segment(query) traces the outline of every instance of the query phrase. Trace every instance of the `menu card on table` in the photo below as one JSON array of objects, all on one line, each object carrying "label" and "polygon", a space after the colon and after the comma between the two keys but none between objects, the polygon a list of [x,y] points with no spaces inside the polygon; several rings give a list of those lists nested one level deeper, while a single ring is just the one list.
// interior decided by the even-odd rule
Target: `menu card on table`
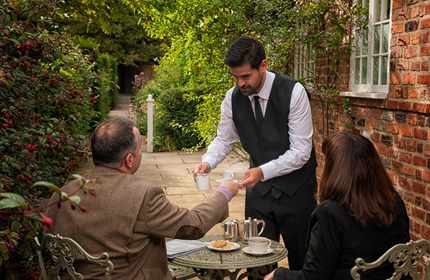
[{"label": "menu card on table", "polygon": [[173,239],[166,242],[167,254],[168,259],[172,259],[176,257],[177,256],[185,255],[190,253],[201,249],[206,247],[208,243],[198,240],[187,240],[177,239]]}]

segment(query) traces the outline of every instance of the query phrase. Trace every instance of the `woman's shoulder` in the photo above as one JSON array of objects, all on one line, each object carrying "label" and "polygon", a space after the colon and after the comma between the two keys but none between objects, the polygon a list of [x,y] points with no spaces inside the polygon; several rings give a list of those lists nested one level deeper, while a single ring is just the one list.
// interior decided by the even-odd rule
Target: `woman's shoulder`
[{"label": "woman's shoulder", "polygon": [[349,220],[351,217],[344,208],[335,201],[331,200],[326,200],[322,202],[321,202],[315,210],[314,213],[314,217],[319,220],[324,219],[329,219],[339,221]]}]

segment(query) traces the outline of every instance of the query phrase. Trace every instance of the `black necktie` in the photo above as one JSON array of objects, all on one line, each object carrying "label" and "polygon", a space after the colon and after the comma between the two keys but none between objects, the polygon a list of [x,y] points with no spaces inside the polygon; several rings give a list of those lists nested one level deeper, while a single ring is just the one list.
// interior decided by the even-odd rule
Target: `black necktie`
[{"label": "black necktie", "polygon": [[262,111],[259,100],[259,96],[255,96],[253,97],[254,101],[255,117],[257,125],[260,128],[263,121],[263,116]]}]

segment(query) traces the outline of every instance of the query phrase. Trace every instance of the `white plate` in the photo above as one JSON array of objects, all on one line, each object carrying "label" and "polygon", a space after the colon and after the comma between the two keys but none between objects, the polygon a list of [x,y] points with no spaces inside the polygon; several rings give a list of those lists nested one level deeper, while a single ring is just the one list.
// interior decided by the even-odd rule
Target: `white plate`
[{"label": "white plate", "polygon": [[249,246],[242,248],[242,250],[244,253],[256,256],[260,256],[269,254],[273,253],[274,250],[271,248],[267,248],[267,250],[263,252],[256,252],[252,250]]},{"label": "white plate", "polygon": [[225,252],[232,251],[236,250],[240,248],[240,244],[234,242],[228,241],[227,240],[227,245],[223,247],[219,248],[220,247],[213,247],[211,242],[207,245],[207,249],[208,248],[215,251]]}]

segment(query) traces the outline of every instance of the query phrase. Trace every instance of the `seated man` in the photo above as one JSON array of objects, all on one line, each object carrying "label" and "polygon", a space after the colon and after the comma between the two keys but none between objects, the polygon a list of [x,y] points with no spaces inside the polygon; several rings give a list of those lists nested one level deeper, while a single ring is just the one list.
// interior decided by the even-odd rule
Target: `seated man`
[{"label": "seated man", "polygon": [[[181,208],[169,202],[161,187],[147,185],[133,175],[140,167],[142,152],[142,138],[138,130],[129,119],[113,119],[100,124],[95,130],[91,139],[92,155],[95,167],[88,179],[95,180],[91,187],[95,192],[85,194],[80,188],[79,181],[72,181],[63,187],[62,191],[70,194],[77,193],[81,198],[80,206],[87,211],[72,210],[68,205],[57,206],[55,202],[59,199],[58,194],[52,195],[48,212],[55,222],[50,231],[75,239],[91,254],[98,254],[108,252],[114,265],[113,279],[144,279],[148,280],[171,279],[167,264],[165,237],[185,239],[198,239],[217,223],[225,219],[228,213],[228,201],[237,193],[239,185],[232,182],[223,183],[212,196],[191,210]],[[103,271],[96,265],[80,264],[77,271],[96,279],[103,279]]]}]

